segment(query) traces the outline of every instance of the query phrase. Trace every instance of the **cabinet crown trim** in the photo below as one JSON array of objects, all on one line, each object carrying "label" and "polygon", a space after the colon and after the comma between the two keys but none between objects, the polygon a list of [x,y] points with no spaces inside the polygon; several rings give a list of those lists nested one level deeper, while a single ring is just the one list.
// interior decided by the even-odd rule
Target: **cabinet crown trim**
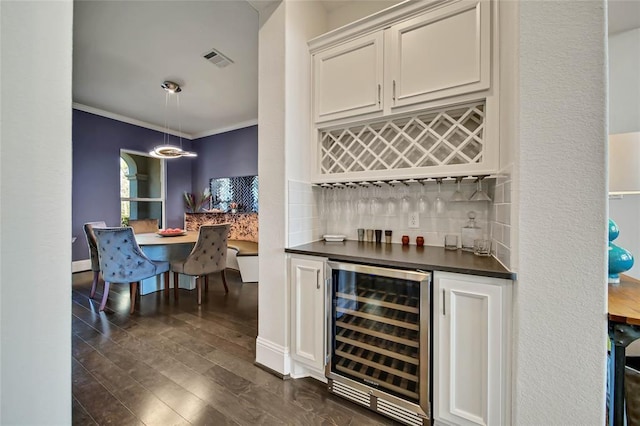
[{"label": "cabinet crown trim", "polygon": [[407,19],[415,15],[426,11],[433,10],[441,6],[457,2],[462,0],[423,0],[419,1],[407,0],[363,18],[335,29],[309,40],[308,45],[312,54],[325,48],[345,40],[349,40],[381,29],[393,24]]}]

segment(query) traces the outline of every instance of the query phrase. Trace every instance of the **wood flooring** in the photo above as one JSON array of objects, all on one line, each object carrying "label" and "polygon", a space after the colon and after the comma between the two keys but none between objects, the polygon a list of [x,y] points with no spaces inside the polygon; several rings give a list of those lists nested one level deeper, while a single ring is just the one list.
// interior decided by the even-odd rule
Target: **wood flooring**
[{"label": "wood flooring", "polygon": [[133,314],[129,314],[129,286],[113,285],[105,311],[100,313],[98,309],[102,288],[100,282],[95,300],[89,300],[91,272],[73,274],[72,311],[72,363],[73,425],[382,425],[398,424],[393,421],[327,392],[326,385],[313,379],[283,380],[255,366],[255,340],[257,333],[257,284],[242,284],[237,273],[229,271],[227,275],[230,292],[226,296],[218,273],[209,278],[209,293],[204,293],[202,306],[197,305],[195,291],[180,290],[180,298],[177,302],[159,292],[141,297]]}]

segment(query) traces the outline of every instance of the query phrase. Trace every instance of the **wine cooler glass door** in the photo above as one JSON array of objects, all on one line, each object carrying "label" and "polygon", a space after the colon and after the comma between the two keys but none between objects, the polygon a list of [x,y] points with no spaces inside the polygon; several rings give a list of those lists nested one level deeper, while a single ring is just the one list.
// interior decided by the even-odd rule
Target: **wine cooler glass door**
[{"label": "wine cooler glass door", "polygon": [[428,403],[428,388],[429,284],[429,274],[416,272],[349,264],[330,263],[332,270],[332,339],[330,365],[332,375],[343,376],[382,392],[421,406]]}]

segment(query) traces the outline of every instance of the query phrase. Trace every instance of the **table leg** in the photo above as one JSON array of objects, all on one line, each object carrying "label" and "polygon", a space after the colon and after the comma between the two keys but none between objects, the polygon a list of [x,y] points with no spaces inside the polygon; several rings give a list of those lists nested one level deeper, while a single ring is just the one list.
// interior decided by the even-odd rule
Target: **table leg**
[{"label": "table leg", "polygon": [[608,375],[613,379],[609,390],[611,398],[610,399],[609,426],[624,426],[625,418],[624,406],[625,406],[624,384],[625,360],[625,346],[615,345],[612,339],[611,352],[611,363],[610,367],[611,373]]}]

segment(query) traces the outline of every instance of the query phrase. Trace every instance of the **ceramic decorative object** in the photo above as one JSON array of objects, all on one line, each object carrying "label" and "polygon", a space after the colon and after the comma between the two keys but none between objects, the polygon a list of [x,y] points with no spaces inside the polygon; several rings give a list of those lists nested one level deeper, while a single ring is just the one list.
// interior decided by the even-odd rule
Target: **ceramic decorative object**
[{"label": "ceramic decorative object", "polygon": [[402,245],[409,245],[409,242],[410,240],[408,235],[403,235],[402,238]]},{"label": "ceramic decorative object", "polygon": [[616,224],[613,220],[609,219],[609,234],[608,232],[609,237],[608,260],[609,275],[608,282],[611,284],[620,284],[620,278],[619,274],[628,270],[633,266],[634,262],[633,255],[627,250],[612,243],[619,236],[619,230]]},{"label": "ceramic decorative object", "polygon": [[416,236],[416,244],[419,248],[420,247],[424,246],[424,238],[422,236],[418,236],[417,238]]}]

